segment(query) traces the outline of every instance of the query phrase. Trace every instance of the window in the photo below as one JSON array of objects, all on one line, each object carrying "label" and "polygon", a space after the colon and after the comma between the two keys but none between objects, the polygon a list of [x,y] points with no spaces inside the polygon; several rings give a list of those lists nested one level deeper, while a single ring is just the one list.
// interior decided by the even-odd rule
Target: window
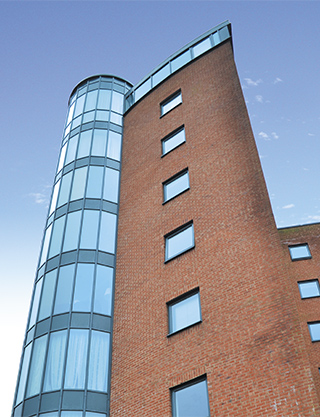
[{"label": "window", "polygon": [[314,323],[308,323],[309,330],[312,342],[319,341],[320,341],[320,322],[316,322]]},{"label": "window", "polygon": [[315,297],[319,297],[320,295],[320,289],[318,280],[309,280],[311,281],[298,282],[300,293],[302,299]]},{"label": "window", "polygon": [[300,260],[307,259],[311,258],[311,254],[309,249],[308,244],[299,244],[301,245],[289,246],[290,255],[292,260]]},{"label": "window", "polygon": [[181,296],[173,300],[168,303],[169,327],[169,334],[177,332],[201,321],[200,298],[199,289],[196,289]]},{"label": "window", "polygon": [[209,403],[207,385],[206,378],[201,378],[181,385],[174,388],[171,391],[172,409],[173,417],[209,417],[210,415]]},{"label": "window", "polygon": [[185,142],[186,142],[185,133],[184,127],[182,126],[163,139],[162,140],[162,156],[163,156],[169,152]]},{"label": "window", "polygon": [[190,188],[189,179],[188,169],[185,169],[168,180],[163,183],[164,202],[166,202],[187,190]]},{"label": "window", "polygon": [[167,99],[160,104],[161,110],[161,116],[162,116],[167,113],[171,110],[177,106],[181,103],[182,103],[182,98],[181,91],[178,91],[172,95]]},{"label": "window", "polygon": [[165,236],[165,261],[168,261],[181,254],[194,247],[194,233],[193,224],[194,223],[190,222],[186,224],[171,232]]}]

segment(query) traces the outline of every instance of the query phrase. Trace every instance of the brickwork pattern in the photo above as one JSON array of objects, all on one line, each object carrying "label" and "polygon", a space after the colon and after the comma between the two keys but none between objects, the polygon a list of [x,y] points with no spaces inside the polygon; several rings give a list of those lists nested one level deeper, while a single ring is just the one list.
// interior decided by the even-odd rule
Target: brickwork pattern
[{"label": "brickwork pattern", "polygon": [[[231,417],[270,416],[317,416],[320,411],[295,303],[289,292],[287,260],[274,221],[256,147],[235,66],[231,43],[227,41],[174,74],[129,110],[124,121],[124,130],[115,297],[111,394],[111,417],[171,417],[170,388],[204,374],[207,378],[211,416]],[[203,322],[169,337],[166,302],[199,286]],[[194,222],[196,248],[164,264],[164,235],[190,220]],[[163,205],[162,182],[188,166],[191,189]],[[187,142],[161,158],[161,139],[184,123]],[[183,103],[160,118],[159,103],[181,87]]]}]

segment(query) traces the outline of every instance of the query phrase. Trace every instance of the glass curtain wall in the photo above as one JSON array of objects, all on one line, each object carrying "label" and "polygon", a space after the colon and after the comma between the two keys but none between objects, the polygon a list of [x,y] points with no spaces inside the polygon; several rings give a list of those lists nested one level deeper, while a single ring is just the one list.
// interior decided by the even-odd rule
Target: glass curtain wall
[{"label": "glass curtain wall", "polygon": [[110,76],[96,76],[81,82],[74,90],[69,101],[69,106],[43,241],[30,310],[13,408],[12,417],[34,417],[38,416],[59,417],[106,417],[109,413],[109,401],[113,303],[118,205],[119,197],[124,96],[132,86],[122,79]]}]

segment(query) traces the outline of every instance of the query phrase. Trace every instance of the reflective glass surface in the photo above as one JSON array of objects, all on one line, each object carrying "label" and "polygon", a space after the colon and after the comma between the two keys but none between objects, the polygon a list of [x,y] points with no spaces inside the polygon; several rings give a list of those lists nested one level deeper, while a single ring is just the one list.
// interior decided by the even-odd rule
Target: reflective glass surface
[{"label": "reflective glass surface", "polygon": [[123,112],[123,104],[124,96],[121,94],[115,91],[113,91],[112,96],[112,101],[111,110],[122,114]]},{"label": "reflective glass surface", "polygon": [[205,52],[211,48],[211,45],[210,38],[206,38],[206,39],[202,41],[193,47],[193,51],[194,57],[196,57],[200,55]]},{"label": "reflective glass surface", "polygon": [[96,278],[94,298],[94,306],[93,311],[100,314],[111,315],[112,299],[113,275],[113,270],[112,268],[100,265],[97,265]]},{"label": "reflective glass surface", "polygon": [[97,166],[90,166],[89,168],[88,181],[86,196],[88,198],[92,198],[101,199],[102,191],[102,187],[104,171],[105,170],[103,167]]},{"label": "reflective glass surface", "polygon": [[179,232],[173,235],[166,238],[166,260],[170,259],[186,251],[194,246],[194,240],[193,223],[191,225]]},{"label": "reflective glass surface", "polygon": [[163,140],[162,141],[162,151],[163,155],[169,152],[178,146],[186,141],[184,128],[182,128],[182,129],[176,132],[171,136]]},{"label": "reflective glass surface", "polygon": [[58,207],[67,203],[69,199],[70,191],[72,176],[72,172],[70,172],[68,173],[62,177],[61,182],[60,192],[59,195],[57,207],[58,205]]},{"label": "reflective glass surface", "polygon": [[190,61],[191,59],[191,55],[190,50],[187,50],[176,58],[172,60],[171,65],[172,70],[173,72],[180,68]]},{"label": "reflective glass surface", "polygon": [[169,306],[169,329],[170,333],[178,331],[200,321],[201,320],[200,305],[200,298],[199,293],[196,293],[187,298],[183,299],[180,301]]},{"label": "reflective glass surface", "polygon": [[318,280],[314,280],[310,281],[302,282],[298,283],[300,294],[302,299],[304,298],[319,297],[320,295],[320,289]]},{"label": "reflective glass surface", "polygon": [[48,251],[48,248],[50,240],[52,228],[52,223],[46,230],[44,240],[42,249],[40,265],[46,260]]},{"label": "reflective glass surface", "polygon": [[41,278],[36,284],[35,289],[35,293],[33,302],[32,307],[30,319],[28,328],[32,327],[35,324],[38,311],[38,309],[40,298],[41,291],[42,287],[43,279]]},{"label": "reflective glass surface", "polygon": [[29,365],[31,353],[32,346],[32,342],[24,349],[24,354],[19,382],[18,391],[17,390],[16,404],[17,404],[23,400],[24,394],[28,372]]},{"label": "reflective glass surface", "polygon": [[82,227],[81,233],[80,248],[87,249],[96,249],[97,245],[98,228],[99,224],[99,218],[100,212],[95,210],[84,210],[83,222]]},{"label": "reflective glass surface", "polygon": [[57,273],[57,269],[56,269],[44,275],[44,282],[43,287],[39,312],[38,320],[41,320],[45,318],[50,316],[51,314],[53,303],[53,299],[55,291]]},{"label": "reflective glass surface", "polygon": [[74,175],[72,189],[70,200],[75,200],[79,199],[84,198],[85,192],[84,194],[86,184],[87,172],[88,168],[86,165],[85,167],[79,168],[75,170]]},{"label": "reflective glass surface", "polygon": [[92,294],[93,284],[94,268],[94,264],[78,264],[76,275],[74,296],[73,303],[73,311],[91,311]]},{"label": "reflective glass surface", "polygon": [[81,215],[81,211],[76,211],[78,212],[68,213],[64,240],[63,251],[67,251],[76,249],[78,245],[79,234],[80,226]]},{"label": "reflective glass surface", "polygon": [[61,266],[59,272],[57,290],[54,309],[54,314],[58,314],[63,313],[70,311],[71,307],[71,300],[73,288],[73,283],[75,267],[75,264],[71,264],[73,265]]},{"label": "reflective glass surface", "polygon": [[93,134],[92,152],[90,153],[94,156],[100,156],[105,157],[106,152],[107,134],[107,130],[98,129],[94,129]]},{"label": "reflective glass surface", "polygon": [[313,341],[320,341],[320,323],[312,323],[310,324],[308,323],[309,330],[312,342]]},{"label": "reflective glass surface", "polygon": [[185,172],[181,175],[173,180],[169,182],[164,184],[164,201],[167,201],[171,199],[189,188],[189,176],[188,172],[189,171]]},{"label": "reflective glass surface", "polygon": [[99,250],[111,253],[115,253],[115,247],[116,225],[116,215],[106,212],[102,212],[101,219],[100,233],[99,244]]},{"label": "reflective glass surface", "polygon": [[111,106],[111,91],[109,90],[100,90],[99,92],[98,103],[97,107],[100,109],[102,109],[106,110],[106,109],[110,110]]},{"label": "reflective glass surface", "polygon": [[79,136],[78,134],[69,139],[67,147],[67,151],[65,161],[65,165],[75,160],[75,157],[78,144]]},{"label": "reflective glass surface", "polygon": [[57,171],[58,173],[62,168],[64,164],[65,157],[67,148],[67,144],[66,144],[62,147],[61,151]]},{"label": "reflective glass surface", "polygon": [[49,258],[55,256],[60,253],[61,249],[62,242],[64,229],[65,225],[66,216],[64,215],[58,219],[54,221],[53,226],[52,238],[51,239],[49,254]]},{"label": "reflective glass surface", "polygon": [[77,159],[84,157],[89,156],[91,147],[91,144],[92,130],[88,130],[88,131],[81,132],[79,140],[79,144],[78,148]]},{"label": "reflective glass surface", "polygon": [[84,389],[85,383],[86,368],[88,347],[88,330],[76,329],[71,329],[70,332],[66,368],[65,382],[64,387],[68,389]]},{"label": "reflective glass surface", "polygon": [[87,95],[86,102],[84,110],[86,112],[95,109],[96,107],[98,92],[98,90],[93,90],[95,91],[90,91]]},{"label": "reflective glass surface", "polygon": [[304,259],[311,258],[311,254],[309,249],[308,244],[301,244],[303,245],[292,246],[290,247],[289,245],[289,249],[292,261],[293,260]]},{"label": "reflective glass surface", "polygon": [[83,111],[85,96],[86,95],[83,95],[77,99],[76,102],[75,109],[74,113],[73,118],[75,118],[80,115]]},{"label": "reflective glass surface", "polygon": [[54,211],[56,207],[57,199],[59,191],[61,181],[60,180],[55,184],[53,192],[52,199],[49,212],[49,215],[51,215],[53,211]]},{"label": "reflective glass surface", "polygon": [[206,380],[173,391],[173,401],[174,417],[209,417],[210,415],[208,393]]},{"label": "reflective glass surface", "polygon": [[181,103],[182,103],[182,96],[180,91],[179,93],[174,96],[167,101],[161,105],[161,115],[163,115],[165,114]]},{"label": "reflective glass surface", "polygon": [[108,376],[109,352],[110,334],[92,330],[90,352],[89,364],[88,387],[89,390],[100,391],[107,392]]},{"label": "reflective glass surface", "polygon": [[29,397],[38,394],[40,391],[45,356],[47,340],[47,335],[45,335],[36,339],[35,338],[33,349],[28,378],[27,389],[26,396]]},{"label": "reflective glass surface", "polygon": [[103,194],[103,199],[117,203],[118,202],[119,184],[119,171],[114,170],[109,168],[106,168],[105,173],[104,187]]},{"label": "reflective glass surface", "polygon": [[108,145],[107,148],[107,157],[110,158],[120,161],[121,155],[121,135],[115,132],[111,131],[109,131]]},{"label": "reflective glass surface", "polygon": [[154,74],[153,77],[153,85],[155,86],[163,80],[170,75],[170,64],[168,63]]},{"label": "reflective glass surface", "polygon": [[48,353],[46,363],[44,385],[43,391],[52,391],[61,389],[62,385],[62,380],[66,348],[67,331],[65,330],[51,333],[50,337]]}]

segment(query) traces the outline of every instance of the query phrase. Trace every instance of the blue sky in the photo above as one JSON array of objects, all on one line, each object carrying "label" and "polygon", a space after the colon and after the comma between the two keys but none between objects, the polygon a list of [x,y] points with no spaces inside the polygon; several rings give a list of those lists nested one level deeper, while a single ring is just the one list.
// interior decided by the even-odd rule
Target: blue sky
[{"label": "blue sky", "polygon": [[319,167],[320,139],[319,50],[320,36],[319,27],[320,3],[316,1],[176,1],[115,2],[109,1],[1,1],[0,6],[0,69],[1,75],[0,134],[1,146],[0,183],[2,199],[0,216],[1,272],[0,313],[3,337],[10,342],[1,345],[0,368],[6,377],[1,380],[0,401],[3,416],[10,414],[23,338],[41,239],[58,155],[69,95],[74,86],[85,77],[99,73],[114,74],[136,83],[170,55],[195,38],[226,19],[232,23],[235,58],[275,216],[278,227],[316,222],[320,222]]}]

